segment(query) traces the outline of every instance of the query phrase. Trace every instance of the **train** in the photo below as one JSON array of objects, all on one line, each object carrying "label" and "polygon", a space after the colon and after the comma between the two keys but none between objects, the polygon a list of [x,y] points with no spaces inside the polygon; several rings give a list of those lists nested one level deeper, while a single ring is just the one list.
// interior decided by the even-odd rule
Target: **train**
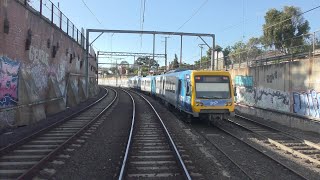
[{"label": "train", "polygon": [[207,119],[212,121],[229,117],[235,115],[234,108],[235,110],[234,97],[235,93],[232,82],[231,76],[228,71],[217,71],[195,70],[181,70],[177,69],[160,75],[142,77],[136,76],[128,79],[128,87],[134,89],[147,93],[164,102],[167,106],[174,107],[180,111],[188,117],[188,119]]}]

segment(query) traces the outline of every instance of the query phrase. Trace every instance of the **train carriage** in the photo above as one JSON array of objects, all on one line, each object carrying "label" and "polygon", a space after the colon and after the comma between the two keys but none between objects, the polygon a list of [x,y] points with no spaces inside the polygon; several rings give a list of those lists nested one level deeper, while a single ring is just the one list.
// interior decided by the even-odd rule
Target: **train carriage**
[{"label": "train carriage", "polygon": [[177,70],[166,74],[155,76],[149,76],[141,78],[141,86],[135,88],[152,94],[160,98],[165,102],[186,113],[195,117],[205,117],[211,119],[223,118],[227,116],[234,116],[234,94],[230,73],[223,71],[205,71],[185,70],[181,71]]}]

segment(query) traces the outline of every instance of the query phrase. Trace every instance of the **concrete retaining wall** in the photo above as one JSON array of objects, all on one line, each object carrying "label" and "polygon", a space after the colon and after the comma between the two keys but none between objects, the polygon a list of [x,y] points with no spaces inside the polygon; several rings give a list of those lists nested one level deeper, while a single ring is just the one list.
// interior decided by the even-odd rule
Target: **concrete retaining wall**
[{"label": "concrete retaining wall", "polygon": [[98,80],[98,84],[101,85],[111,86],[124,87],[128,87],[128,79],[131,77],[123,77],[119,78],[111,77],[106,77],[104,78],[99,78]]},{"label": "concrete retaining wall", "polygon": [[[232,75],[237,92],[236,101],[240,104],[242,104],[260,108],[280,111],[292,114],[289,117],[290,121],[289,125],[297,123],[297,126],[305,126],[304,120],[300,121],[299,118],[304,117],[319,119],[320,115],[320,57],[305,57],[307,58],[294,61],[276,64],[254,67],[235,69],[230,71]],[[246,109],[240,108],[241,111]],[[256,111],[262,112],[261,109]],[[297,115],[297,118],[292,116]],[[291,120],[296,120],[292,123]]]},{"label": "concrete retaining wall", "polygon": [[[43,119],[47,116],[63,110],[68,106],[73,106],[86,99],[83,92],[84,86],[85,62],[85,51],[83,47],[56,26],[51,24],[47,19],[40,17],[38,13],[30,7],[25,6],[21,3],[15,0],[1,0],[0,3],[0,118],[0,128],[5,128],[9,126],[13,126],[26,125]],[[90,58],[89,63],[90,85],[95,87],[90,89],[89,94],[92,96],[97,93],[97,84],[95,79],[96,71],[96,62],[94,58]]]},{"label": "concrete retaining wall", "polygon": [[284,111],[312,117],[320,118],[320,68],[320,58],[315,58],[314,60],[311,58],[302,60],[278,64],[255,67],[245,68],[230,71],[237,89],[237,102],[245,104],[260,107]]}]

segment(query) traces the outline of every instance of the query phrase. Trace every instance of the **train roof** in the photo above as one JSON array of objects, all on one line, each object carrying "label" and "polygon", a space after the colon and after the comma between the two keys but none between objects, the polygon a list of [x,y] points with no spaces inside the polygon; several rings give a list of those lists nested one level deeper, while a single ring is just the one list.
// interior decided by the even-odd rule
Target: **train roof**
[{"label": "train roof", "polygon": [[172,73],[186,71],[191,69],[187,69],[179,68],[177,69],[171,70],[165,73],[165,74],[169,74]]}]

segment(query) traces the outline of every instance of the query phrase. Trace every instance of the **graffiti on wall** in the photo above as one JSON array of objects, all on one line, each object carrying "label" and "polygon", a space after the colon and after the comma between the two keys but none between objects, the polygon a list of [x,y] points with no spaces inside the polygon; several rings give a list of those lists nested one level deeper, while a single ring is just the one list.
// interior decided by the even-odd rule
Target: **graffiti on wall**
[{"label": "graffiti on wall", "polygon": [[54,74],[54,69],[53,71],[54,66],[49,66],[49,54],[45,52],[45,51],[33,46],[30,46],[29,55],[29,60],[33,63],[29,64],[25,64],[27,72],[31,75],[40,94],[42,95],[45,93],[46,89],[48,86],[48,75],[50,74]]},{"label": "graffiti on wall", "polygon": [[320,116],[320,93],[315,91],[316,90],[311,90],[307,92],[298,93],[300,92],[293,92],[293,98],[294,102],[293,109],[294,113],[296,113],[300,115],[315,117],[319,118]]},{"label": "graffiti on wall", "polygon": [[49,66],[48,62],[49,56],[49,54],[45,52],[46,51],[37,48],[33,46],[31,46],[29,52],[29,59],[34,63],[38,63],[40,62],[46,65],[47,66]]},{"label": "graffiti on wall", "polygon": [[18,74],[20,66],[20,62],[13,61],[6,57],[0,57],[0,108],[13,106],[17,105],[18,97]]},{"label": "graffiti on wall", "polygon": [[290,112],[290,94],[286,92],[281,91],[268,88],[254,88],[250,89],[243,87],[237,87],[237,102],[245,104],[252,106],[258,106],[258,107],[271,109],[283,111],[288,112]]},{"label": "graffiti on wall", "polygon": [[267,83],[272,83],[273,81],[274,80],[278,78],[278,74],[276,70],[275,72],[269,75],[267,75],[266,79],[267,77]]},{"label": "graffiti on wall", "polygon": [[253,77],[251,76],[238,76],[238,74],[235,78],[235,85],[238,86],[249,87],[253,87]]},{"label": "graffiti on wall", "polygon": [[[18,99],[18,89],[19,75],[20,63],[12,60],[6,57],[0,57],[0,108],[12,107],[17,105]],[[15,119],[15,115],[14,111],[3,111],[5,112],[0,112],[0,120],[6,122],[7,125],[13,126],[14,124]]]}]

